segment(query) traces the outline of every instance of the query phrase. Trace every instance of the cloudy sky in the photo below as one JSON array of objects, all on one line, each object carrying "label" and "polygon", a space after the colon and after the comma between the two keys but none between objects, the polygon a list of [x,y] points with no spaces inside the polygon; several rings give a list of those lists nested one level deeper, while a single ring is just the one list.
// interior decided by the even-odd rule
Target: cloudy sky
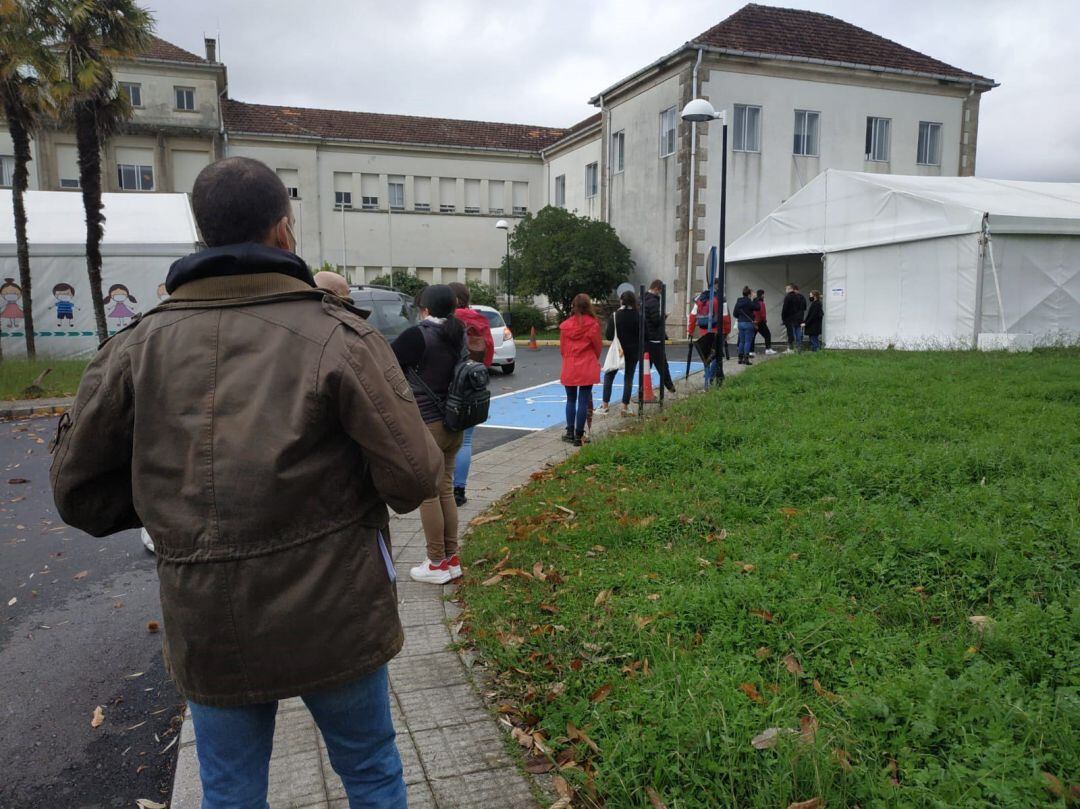
[{"label": "cloudy sky", "polygon": [[[626,75],[664,55],[744,5],[740,0],[540,0],[527,3],[461,0],[148,0],[161,37],[201,54],[203,35],[221,36],[220,58],[228,65],[231,97],[253,102],[567,126],[595,112],[586,99]],[[996,79],[1002,86],[984,95],[981,113],[977,173],[982,176],[1015,179],[1080,181],[1080,95],[1074,51],[1080,27],[1080,2],[1073,0],[779,0],[774,4],[826,12],[963,69]]]}]

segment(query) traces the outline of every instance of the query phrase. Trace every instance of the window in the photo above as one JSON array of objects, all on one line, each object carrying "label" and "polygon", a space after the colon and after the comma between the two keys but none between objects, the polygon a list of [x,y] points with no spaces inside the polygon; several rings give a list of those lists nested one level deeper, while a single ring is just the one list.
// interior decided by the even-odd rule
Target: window
[{"label": "window", "polygon": [[866,160],[877,162],[888,162],[890,151],[890,128],[891,120],[886,118],[868,117],[866,126],[865,153]]},{"label": "window", "polygon": [[585,190],[585,194],[586,198],[590,198],[596,196],[598,192],[598,164],[596,162],[586,165]]},{"label": "window", "polygon": [[625,132],[621,130],[612,135],[610,164],[612,168],[612,173],[621,173],[624,169],[624,158]]},{"label": "window", "polygon": [[565,184],[565,175],[560,175],[555,178],[555,206],[564,208],[566,204]]},{"label": "window", "polygon": [[465,179],[464,184],[465,199],[464,206],[464,211],[468,214],[480,214],[481,181],[478,179]]},{"label": "window", "polygon": [[415,211],[426,212],[431,211],[431,178],[418,176],[414,178],[414,202],[413,207]]},{"label": "window", "polygon": [[379,205],[377,196],[362,196],[362,210],[378,210]]},{"label": "window", "polygon": [[405,178],[402,176],[390,176],[388,180],[388,186],[389,208],[393,210],[403,211],[405,207],[404,194],[404,188]]},{"label": "window", "polygon": [[352,194],[353,178],[352,173],[346,172],[334,172],[333,176],[334,196],[334,201],[335,209],[341,210],[353,208]]},{"label": "window", "polygon": [[818,139],[820,113],[812,111],[795,110],[794,137],[793,155],[816,156],[820,155]]},{"label": "window", "polygon": [[670,155],[675,152],[677,123],[675,107],[671,107],[660,113],[660,141],[659,156],[662,158]]},{"label": "window", "polygon": [[489,183],[489,201],[488,210],[490,215],[503,215],[505,208],[505,181],[490,180]]},{"label": "window", "polygon": [[147,165],[117,164],[119,187],[123,190],[154,191],[154,180],[153,167]]},{"label": "window", "polygon": [[298,187],[294,186],[286,186],[286,190],[288,195],[290,199],[300,199],[299,191]]},{"label": "window", "polygon": [[760,152],[760,132],[761,106],[736,104],[734,108],[733,127],[733,151]]},{"label": "window", "polygon": [[439,180],[439,193],[440,205],[439,209],[440,213],[455,213],[457,209],[457,182],[456,178],[441,177]]},{"label": "window", "polygon": [[276,172],[286,188],[287,193],[290,199],[300,199],[299,188],[299,179],[298,170],[294,169],[277,169]]},{"label": "window", "polygon": [[0,155],[0,187],[9,187],[13,185],[13,177],[15,165],[15,161],[13,156],[5,155]]},{"label": "window", "polygon": [[[55,146],[59,180],[59,188],[64,189],[77,189],[81,188],[76,145],[72,144],[66,144],[60,143]],[[142,162],[144,161],[129,160],[126,162]]]},{"label": "window", "polygon": [[921,165],[940,166],[941,162],[941,140],[942,124],[930,122],[919,122],[917,157],[917,163]]},{"label": "window", "polygon": [[174,87],[175,93],[176,109],[182,111],[195,111],[195,88],[189,87]]},{"label": "window", "polygon": [[524,216],[528,210],[528,182],[512,182],[512,215],[517,216]]},{"label": "window", "polygon": [[352,209],[352,195],[351,191],[335,191],[335,207],[339,209]]},{"label": "window", "polygon": [[370,173],[361,173],[361,204],[362,210],[377,210],[379,207],[379,175]]},{"label": "window", "polygon": [[456,213],[456,205],[451,203],[440,203],[440,213]]},{"label": "window", "polygon": [[126,95],[132,107],[138,108],[142,108],[141,93],[141,84],[130,82],[120,82],[119,87],[120,91]]}]

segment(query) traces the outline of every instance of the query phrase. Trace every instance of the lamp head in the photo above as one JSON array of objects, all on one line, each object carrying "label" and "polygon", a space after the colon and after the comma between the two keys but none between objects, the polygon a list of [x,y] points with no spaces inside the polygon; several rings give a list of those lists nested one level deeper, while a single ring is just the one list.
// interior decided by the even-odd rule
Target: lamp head
[{"label": "lamp head", "polygon": [[701,123],[717,119],[723,117],[723,113],[718,113],[709,101],[701,98],[697,98],[690,101],[682,110],[681,117],[684,121]]},{"label": "lamp head", "polygon": [[509,229],[509,225],[508,221],[504,219],[499,219],[495,224],[496,228],[504,231]]}]

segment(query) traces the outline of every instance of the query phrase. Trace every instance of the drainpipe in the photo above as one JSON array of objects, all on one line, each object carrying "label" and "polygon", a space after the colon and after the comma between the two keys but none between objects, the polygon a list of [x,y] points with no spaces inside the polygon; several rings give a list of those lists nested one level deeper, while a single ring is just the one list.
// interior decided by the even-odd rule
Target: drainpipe
[{"label": "drainpipe", "polygon": [[[689,180],[688,227],[687,257],[685,294],[686,298],[687,322],[689,321],[691,303],[693,299],[691,289],[695,249],[694,238],[696,226],[696,157],[697,147],[696,122],[691,122],[690,176]],[[703,49],[698,48],[696,59],[692,74],[692,99],[698,98],[698,75],[703,55]]]},{"label": "drainpipe", "polygon": [[604,169],[604,179],[603,222],[610,224],[610,206],[612,179],[612,173],[610,169],[610,145],[608,141],[610,134],[610,111],[605,109],[603,95],[599,95],[599,99],[601,111],[601,150],[602,156],[606,154],[607,159],[603,161]]}]

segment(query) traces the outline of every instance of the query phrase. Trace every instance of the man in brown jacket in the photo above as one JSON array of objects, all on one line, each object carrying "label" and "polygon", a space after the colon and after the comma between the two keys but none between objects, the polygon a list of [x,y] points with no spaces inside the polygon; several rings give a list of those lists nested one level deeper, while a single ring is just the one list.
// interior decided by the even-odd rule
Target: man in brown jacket
[{"label": "man in brown jacket", "polygon": [[405,807],[405,792],[389,709],[386,663],[401,649],[403,635],[396,608],[395,574],[389,543],[387,504],[398,512],[410,511],[436,492],[443,456],[425,428],[407,381],[384,338],[345,301],[315,288],[308,266],[296,255],[287,191],[272,169],[254,160],[233,157],[204,168],[193,187],[193,209],[208,249],[175,262],[166,281],[170,299],[103,344],[82,379],[74,407],[59,427],[51,477],[58,512],[66,522],[97,537],[145,525],[156,544],[166,664],[193,712],[206,808],[264,807],[277,699],[301,695],[324,733],[333,766],[345,784],[351,807]]}]

